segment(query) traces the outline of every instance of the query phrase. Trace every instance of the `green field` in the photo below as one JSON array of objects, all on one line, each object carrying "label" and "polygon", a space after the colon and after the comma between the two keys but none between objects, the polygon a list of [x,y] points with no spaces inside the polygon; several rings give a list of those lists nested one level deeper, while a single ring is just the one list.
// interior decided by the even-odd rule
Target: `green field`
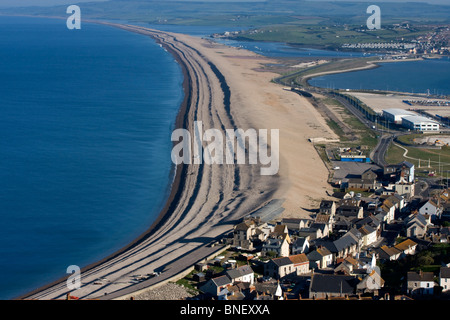
[{"label": "green field", "polygon": [[[416,171],[419,176],[427,175],[429,172],[433,172],[439,176],[446,177],[448,171],[450,171],[450,147],[443,147],[440,149],[430,149],[402,146],[408,150],[407,156],[412,158],[407,158],[403,156],[405,151],[401,148],[393,144],[392,144],[387,151],[385,159],[387,163],[392,164],[400,163],[405,160],[413,163],[416,167]],[[427,167],[429,163],[431,167]]]},{"label": "green field", "polygon": [[352,26],[332,25],[315,24],[313,25],[278,25],[265,27],[240,33],[235,38],[243,40],[260,41],[276,41],[312,47],[319,46],[325,46],[331,48],[340,48],[343,44],[350,43],[363,43],[408,41],[425,34],[432,29],[429,27],[417,27],[409,29],[401,28],[394,28],[375,30],[366,30],[356,25]]},{"label": "green field", "polygon": [[[99,19],[116,19],[152,23],[192,25],[259,27],[281,25],[291,26],[314,25],[364,25],[369,15],[365,12],[369,4],[360,2],[285,0],[255,1],[251,0],[243,1],[233,1],[221,0],[210,1],[136,0],[113,0],[102,2],[84,2],[80,4],[83,17]],[[387,24],[408,22],[413,23],[443,23],[450,22],[450,7],[443,5],[433,5],[422,3],[386,3],[381,4],[383,22]],[[39,7],[38,2],[35,6],[0,9],[0,13],[11,14],[41,15],[67,17],[66,12],[67,5],[48,7]],[[293,33],[294,38],[299,34]],[[324,32],[324,38],[328,37]]]}]

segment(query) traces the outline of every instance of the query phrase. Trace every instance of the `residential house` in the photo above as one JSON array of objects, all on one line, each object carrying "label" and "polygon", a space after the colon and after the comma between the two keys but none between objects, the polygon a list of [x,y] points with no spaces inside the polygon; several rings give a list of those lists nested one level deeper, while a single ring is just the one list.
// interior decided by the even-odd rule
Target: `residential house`
[{"label": "residential house", "polygon": [[407,294],[412,296],[417,295],[432,295],[434,290],[434,276],[433,272],[424,272],[421,271],[417,272],[407,272]]},{"label": "residential house", "polygon": [[312,269],[323,269],[332,265],[334,261],[334,258],[332,252],[325,247],[321,246],[316,249],[312,251],[307,254],[307,257],[309,261],[309,268]]},{"label": "residential house", "polygon": [[310,229],[316,229],[316,239],[319,238],[327,237],[331,231],[330,228],[330,224],[326,223],[318,223],[316,222],[311,225]]},{"label": "residential house", "polygon": [[310,244],[309,243],[308,237],[298,237],[292,244],[291,250],[292,254],[308,253]]},{"label": "residential house", "polygon": [[390,181],[405,183],[412,183],[414,182],[415,174],[415,165],[407,161],[404,161],[398,164],[390,165],[389,165],[384,168],[384,175],[388,177]]},{"label": "residential house", "polygon": [[450,291],[450,268],[448,267],[442,267],[440,268],[439,279],[439,284],[442,288],[442,292],[446,292]]},{"label": "residential house", "polygon": [[386,223],[391,223],[395,218],[396,206],[396,202],[391,200],[395,199],[395,197],[391,196],[388,197],[388,198],[384,200],[382,205],[381,208],[385,211],[387,215],[385,219]]},{"label": "residential house", "polygon": [[361,233],[362,237],[362,246],[364,247],[369,246],[374,243],[378,240],[378,234],[377,229],[373,228],[372,226],[367,224],[359,228],[358,231]]},{"label": "residential house", "polygon": [[218,295],[218,300],[237,301],[241,301],[246,299],[246,295],[242,292],[242,288],[241,287],[237,285],[233,285],[223,289]]},{"label": "residential house", "polygon": [[383,261],[392,261],[397,260],[400,256],[401,252],[394,248],[389,247],[385,245],[382,246],[378,248],[375,248],[375,251],[377,255],[377,258]]},{"label": "residential house", "polygon": [[376,189],[376,180],[369,179],[351,178],[349,179],[348,180],[348,189],[353,190],[351,189],[356,190],[371,191]]},{"label": "residential house", "polygon": [[361,253],[358,258],[359,266],[363,269],[370,271],[377,267],[376,262],[376,253],[371,250],[369,251],[371,252],[366,251]]},{"label": "residential house", "polygon": [[309,261],[306,254],[293,255],[293,256],[277,258],[271,260],[265,264],[264,269],[264,275],[271,277],[275,279],[281,279],[287,276],[298,275],[305,274],[309,272]]},{"label": "residential house", "polygon": [[419,213],[423,215],[430,215],[432,220],[439,218],[440,218],[441,212],[442,212],[442,208],[439,199],[429,199],[428,201],[419,208]]},{"label": "residential house", "polygon": [[333,216],[326,214],[321,214],[319,213],[316,217],[312,226],[320,224],[326,225],[327,230],[323,232],[326,234],[328,234],[328,232],[332,232],[333,228],[334,216]]},{"label": "residential house", "polygon": [[254,288],[255,286],[255,295],[254,300],[278,300],[282,299],[283,295],[282,289],[280,285],[279,281],[268,281],[264,282],[256,282]]},{"label": "residential house", "polygon": [[394,186],[394,192],[389,194],[398,194],[402,196],[407,199],[411,199],[415,194],[415,183],[413,182],[407,182],[409,183],[401,182],[396,182]]},{"label": "residential house", "polygon": [[441,218],[443,221],[450,221],[450,202],[445,202],[442,207]]},{"label": "residential house", "polygon": [[404,220],[405,226],[406,237],[411,237],[422,238],[426,234],[427,226],[429,223],[427,220],[428,214],[427,216],[415,213],[414,213],[410,215]]},{"label": "residential house", "polygon": [[337,266],[338,267],[334,268],[334,273],[337,274],[344,274],[349,275],[353,274],[353,270],[358,269],[359,265],[358,261],[352,257],[346,257],[345,259],[341,258],[337,259],[336,262]]},{"label": "residential house", "polygon": [[368,225],[376,230],[377,234],[377,237],[379,237],[381,232],[381,222],[375,215],[371,214],[364,218],[357,221],[353,224],[355,228],[359,228],[358,229],[366,225]]},{"label": "residential house", "polygon": [[233,246],[236,247],[240,247],[244,249],[245,250],[254,250],[253,243],[251,240],[251,236],[252,237],[256,228],[256,222],[253,220],[246,220],[234,226],[233,237]]},{"label": "residential house", "polygon": [[357,292],[364,293],[378,293],[378,289],[379,291],[384,285],[385,281],[382,279],[379,268],[377,268],[370,270],[367,274],[363,274],[359,276],[363,278],[361,280],[356,286],[356,288]]},{"label": "residential house", "polygon": [[413,255],[416,253],[417,243],[411,240],[412,239],[408,239],[394,246],[394,248],[400,252],[400,258],[405,255]]},{"label": "residential house", "polygon": [[392,247],[389,247],[385,245],[379,248],[375,249],[379,259],[389,261],[397,260],[407,255],[414,255],[418,244],[410,239],[408,239]]},{"label": "residential house", "polygon": [[352,227],[345,235],[338,239],[333,242],[335,249],[336,258],[344,258],[348,256],[354,256],[359,252],[362,245],[362,236],[360,232]]},{"label": "residential house", "polygon": [[377,189],[377,175],[373,170],[369,169],[364,172],[358,177],[354,177],[349,179],[348,182],[348,188],[351,189],[373,190]]},{"label": "residential house", "polygon": [[278,237],[269,237],[263,244],[261,252],[264,256],[269,254],[269,252],[273,252],[276,256],[281,257],[279,256],[285,257],[289,256],[290,240],[289,234],[285,233],[285,234],[277,236]]},{"label": "residential house", "polygon": [[252,285],[254,282],[254,273],[250,266],[245,265],[238,268],[234,269],[227,270],[225,274],[221,276],[213,278],[209,280],[203,285],[199,288],[202,292],[211,294],[212,296],[216,296],[222,299],[226,299],[226,296],[230,295],[231,286],[244,283],[248,283],[248,285]]},{"label": "residential house", "polygon": [[426,234],[427,234],[427,239],[429,239],[434,243],[448,243],[450,238],[450,227],[443,227],[435,226],[433,227],[428,227]]},{"label": "residential house", "polygon": [[300,237],[308,238],[311,240],[319,239],[323,237],[329,233],[323,234],[325,228],[326,227],[322,225],[318,226],[317,225],[313,227],[311,224],[311,227],[307,228],[302,228],[304,229],[299,230],[298,235]]},{"label": "residential house", "polygon": [[211,294],[213,296],[218,296],[223,289],[233,284],[231,279],[228,276],[224,275],[209,280],[203,285],[199,288],[202,292]]},{"label": "residential house", "polygon": [[336,233],[345,233],[349,231],[353,226],[354,221],[357,220],[356,218],[352,217],[348,217],[336,215],[336,218],[333,227],[333,232]]},{"label": "residential house", "polygon": [[406,206],[406,202],[404,198],[404,197],[397,193],[395,193],[393,194],[388,196],[386,199],[387,200],[394,204],[396,210],[397,210],[400,212]]},{"label": "residential house", "polygon": [[336,211],[336,204],[334,201],[330,200],[322,200],[319,207],[319,213],[322,214],[331,215],[329,216],[333,217]]},{"label": "residential house", "polygon": [[359,219],[363,218],[363,207],[360,206],[360,200],[352,199],[344,199],[339,202],[339,206],[336,210],[336,215],[341,216],[355,218],[359,218]]},{"label": "residential house", "polygon": [[260,224],[258,219],[250,218],[251,219],[246,219],[240,223],[234,226],[232,246],[242,248],[240,249],[246,250],[253,251],[255,248],[254,244],[265,240],[268,232],[263,230],[271,230],[270,226],[266,224]]},{"label": "residential house", "polygon": [[322,299],[334,297],[343,297],[355,294],[356,292],[356,286],[358,282],[357,278],[354,276],[342,275],[320,274],[313,274],[311,278],[311,282],[309,292],[309,299]]},{"label": "residential house", "polygon": [[361,174],[361,178],[364,179],[376,180],[378,176],[376,172],[375,173],[372,169],[368,169]]},{"label": "residential house", "polygon": [[305,274],[309,273],[309,261],[306,254],[302,253],[303,254],[300,254],[289,256],[289,258],[292,262],[294,264],[294,268],[297,276],[298,275]]},{"label": "residential house", "polygon": [[292,261],[287,257],[279,257],[281,258],[276,258],[272,259],[264,265],[264,275],[267,276],[271,277],[275,279],[281,279],[290,274],[294,272],[294,265]]},{"label": "residential house", "polygon": [[253,284],[254,280],[254,273],[251,267],[247,265],[243,265],[243,266],[233,269],[227,270],[226,272],[226,276],[233,282],[231,283],[239,282],[243,282]]},{"label": "residential house", "polygon": [[439,197],[442,203],[445,203],[449,201],[450,199],[450,189],[446,188],[447,189],[442,190],[440,194],[439,193]]},{"label": "residential house", "polygon": [[270,237],[274,238],[281,237],[288,234],[288,227],[284,224],[279,224],[275,226],[272,232],[269,236]]},{"label": "residential house", "polygon": [[282,225],[283,225],[287,226],[288,230],[297,231],[303,228],[309,227],[313,220],[309,219],[287,218],[283,218],[282,221]]}]

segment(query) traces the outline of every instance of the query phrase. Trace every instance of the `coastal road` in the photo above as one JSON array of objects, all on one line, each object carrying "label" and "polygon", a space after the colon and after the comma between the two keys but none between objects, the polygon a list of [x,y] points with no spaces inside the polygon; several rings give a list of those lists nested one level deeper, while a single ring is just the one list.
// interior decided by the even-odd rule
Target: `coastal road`
[{"label": "coastal road", "polygon": [[[162,281],[204,259],[219,248],[209,246],[222,235],[230,232],[239,219],[260,208],[272,198],[273,193],[278,187],[277,176],[264,176],[260,174],[260,165],[237,164],[217,165],[199,164],[178,165],[172,191],[166,206],[155,225],[145,234],[127,247],[95,264],[82,269],[81,278],[82,286],[78,289],[71,291],[66,287],[66,279],[62,279],[21,297],[23,299],[64,299],[68,293],[81,299],[115,299]],[[233,90],[240,91],[227,81],[220,71],[219,66],[215,65],[202,54],[202,47],[196,43],[188,36],[159,31],[136,26],[105,23],[129,31],[152,37],[178,61],[184,73],[185,98],[177,120],[177,128],[186,128],[193,135],[195,121],[202,121],[205,130],[212,128],[245,128],[240,122],[245,120],[233,116]],[[137,283],[136,277],[161,271],[161,276]]]},{"label": "coastal road", "polygon": [[386,153],[393,139],[393,135],[387,134],[385,134],[380,138],[376,147],[374,148],[372,156],[372,160],[373,162],[381,167],[387,166],[387,162],[385,160]]}]

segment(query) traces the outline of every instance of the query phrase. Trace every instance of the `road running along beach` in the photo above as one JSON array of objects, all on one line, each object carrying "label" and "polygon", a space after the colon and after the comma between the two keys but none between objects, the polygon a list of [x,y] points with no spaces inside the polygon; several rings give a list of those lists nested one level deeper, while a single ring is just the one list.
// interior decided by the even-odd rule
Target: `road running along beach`
[{"label": "road running along beach", "polygon": [[[24,299],[64,299],[68,293],[81,299],[115,299],[126,296],[176,275],[217,250],[211,244],[230,231],[238,220],[256,210],[273,199],[283,199],[284,217],[305,217],[309,215],[308,209],[312,208],[331,191],[327,181],[328,171],[308,138],[316,137],[337,138],[322,117],[306,99],[271,82],[276,74],[260,71],[261,65],[273,61],[249,51],[228,47],[203,39],[136,26],[101,22],[102,23],[152,37],[174,56],[183,70],[185,97],[176,121],[176,127],[187,129],[192,133],[195,121],[202,121],[205,129],[279,129],[280,170],[275,176],[260,175],[260,165],[242,164],[225,164],[221,165],[191,164],[178,165],[166,207],[148,231],[128,246],[108,257],[82,269],[80,289],[70,291],[67,287],[65,278],[38,289],[19,298]],[[135,284],[136,275],[145,275],[156,271],[161,275]]]}]

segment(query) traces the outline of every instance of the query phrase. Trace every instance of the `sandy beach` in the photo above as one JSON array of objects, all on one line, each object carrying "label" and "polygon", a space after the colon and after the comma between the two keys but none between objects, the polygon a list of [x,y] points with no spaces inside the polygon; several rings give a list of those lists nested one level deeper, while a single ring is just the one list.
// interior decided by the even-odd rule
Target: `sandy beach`
[{"label": "sandy beach", "polygon": [[[326,191],[331,192],[331,188],[327,183],[328,171],[313,146],[307,139],[315,137],[337,138],[314,107],[304,98],[270,81],[278,75],[260,70],[263,64],[274,62],[252,52],[228,47],[199,38],[127,25],[110,25],[152,37],[174,56],[182,67],[185,77],[184,87],[186,96],[177,120],[177,127],[194,131],[194,121],[202,121],[205,128],[228,129],[279,129],[280,166],[278,174],[271,176],[260,175],[260,165],[240,164],[209,165],[205,164],[178,165],[172,192],[166,207],[155,224],[135,242],[111,256],[83,269],[81,275],[82,287],[70,293],[82,299],[111,299],[148,286],[183,270],[217,250],[209,245],[222,235],[229,232],[237,221],[273,199],[284,199],[284,217],[305,217],[309,215],[308,209],[316,208],[320,200],[327,198]],[[23,297],[27,299],[64,299],[68,291],[65,280],[56,282]],[[144,275],[154,271],[162,272],[159,278],[133,284],[136,275]]]}]

